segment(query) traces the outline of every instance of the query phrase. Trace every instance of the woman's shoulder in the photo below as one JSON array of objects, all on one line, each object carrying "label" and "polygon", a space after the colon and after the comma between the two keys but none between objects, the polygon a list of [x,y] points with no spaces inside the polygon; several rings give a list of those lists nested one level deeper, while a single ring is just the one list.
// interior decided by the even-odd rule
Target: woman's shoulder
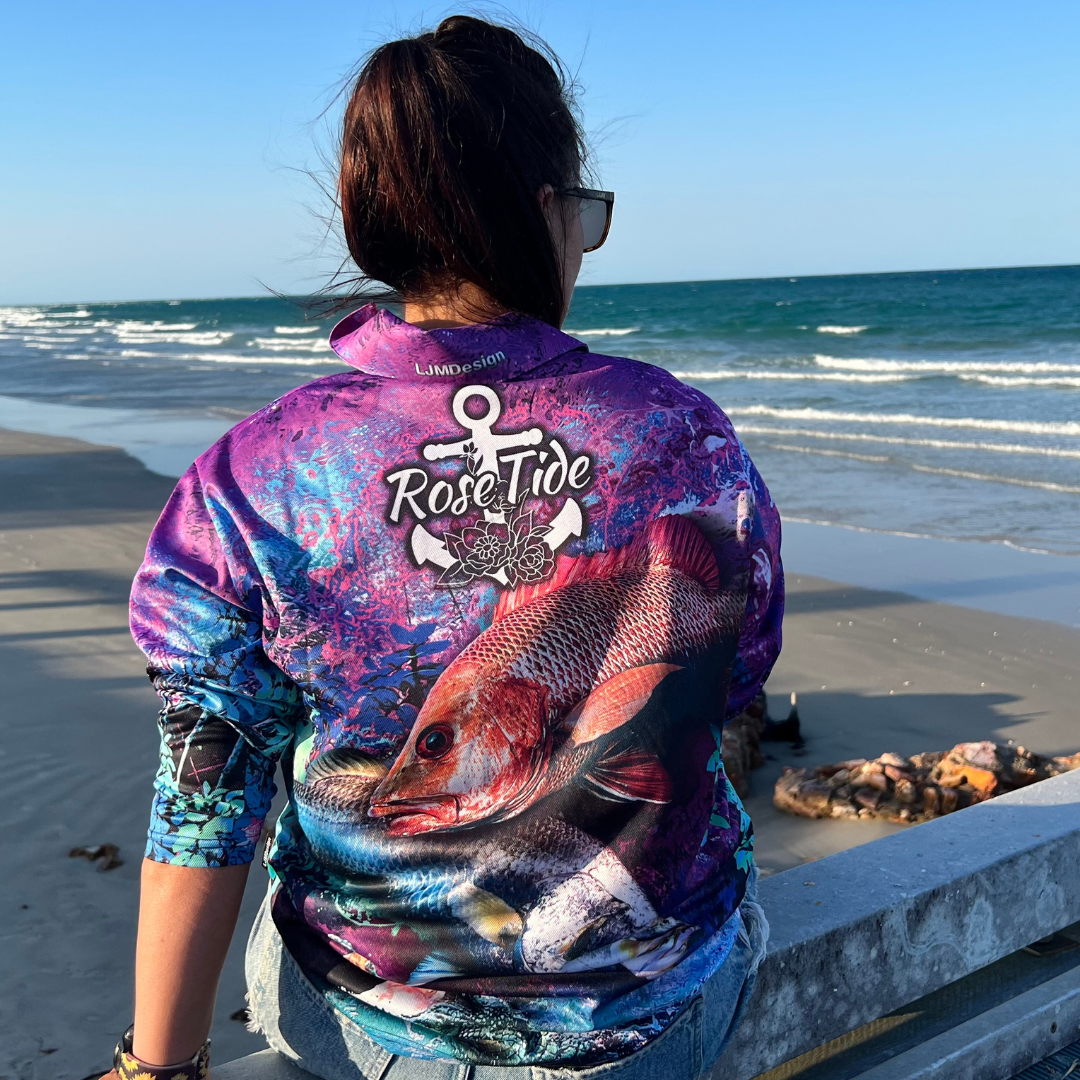
[{"label": "woman's shoulder", "polygon": [[235,476],[239,467],[249,463],[255,464],[288,456],[297,443],[305,441],[305,450],[310,450],[313,439],[317,440],[331,422],[345,414],[355,418],[363,411],[365,402],[380,379],[352,370],[315,379],[277,398],[237,423],[196,460],[196,466],[202,474],[225,463]]},{"label": "woman's shoulder", "polygon": [[604,390],[606,400],[613,405],[619,404],[628,409],[649,410],[659,407],[713,415],[730,423],[719,404],[705,393],[683,381],[678,374],[658,365],[632,358],[589,352],[587,366]]}]

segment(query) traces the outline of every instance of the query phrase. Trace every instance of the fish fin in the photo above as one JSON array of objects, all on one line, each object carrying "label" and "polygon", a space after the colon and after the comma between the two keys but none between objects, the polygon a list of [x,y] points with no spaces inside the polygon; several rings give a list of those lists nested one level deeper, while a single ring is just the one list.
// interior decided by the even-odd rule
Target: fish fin
[{"label": "fish fin", "polygon": [[628,669],[615,675],[596,688],[573,709],[565,722],[565,727],[573,724],[571,738],[574,745],[582,745],[612,732],[631,720],[647,703],[656,687],[671,673],[683,669],[677,664],[655,663]]},{"label": "fish fin", "polygon": [[519,913],[497,896],[469,882],[465,882],[453,889],[449,895],[449,905],[454,915],[469,925],[472,930],[485,940],[505,948],[512,948],[522,932],[523,922]]},{"label": "fish fin", "polygon": [[309,785],[321,780],[342,776],[348,776],[369,779],[373,782],[380,780],[389,772],[383,763],[352,747],[336,747],[318,756],[308,767],[304,783]]},{"label": "fish fin", "polygon": [[670,776],[655,755],[639,747],[629,747],[616,752],[603,755],[588,768],[585,779],[603,795],[626,801],[643,801],[661,804],[669,802],[672,797],[672,784]]},{"label": "fish fin", "polygon": [[414,969],[408,979],[408,985],[420,986],[439,979],[458,977],[465,973],[451,961],[435,952],[424,957]]},{"label": "fish fin", "polygon": [[711,590],[718,590],[720,582],[719,571],[714,554],[701,531],[688,517],[672,514],[654,520],[631,542],[618,548],[588,556],[562,556],[557,561],[554,574],[544,582],[522,586],[501,595],[495,609],[493,621],[497,622],[519,607],[573,583],[587,580],[609,578],[624,570],[654,566],[665,566],[680,570]]},{"label": "fish fin", "polygon": [[415,986],[397,983],[388,980],[377,984],[358,996],[360,1000],[382,1011],[407,1020],[421,1015],[444,998],[446,994],[441,991],[431,990],[419,985]]}]

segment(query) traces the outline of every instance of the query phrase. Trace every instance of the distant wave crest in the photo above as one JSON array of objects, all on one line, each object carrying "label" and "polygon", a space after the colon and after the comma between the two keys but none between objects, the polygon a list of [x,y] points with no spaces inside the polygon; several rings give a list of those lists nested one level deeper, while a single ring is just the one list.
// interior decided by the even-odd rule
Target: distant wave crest
[{"label": "distant wave crest", "polygon": [[867,442],[894,445],[918,446],[936,449],[969,450],[1080,459],[1080,450],[1030,445],[1019,443],[1000,443],[877,435],[860,432],[846,432],[824,431],[812,429],[749,424],[739,424],[740,434],[758,434],[796,436],[826,440]]},{"label": "distant wave crest", "polygon": [[672,371],[671,374],[680,379],[703,381],[715,381],[733,379],[795,381],[824,381],[864,383],[905,382],[913,377],[901,374],[859,374],[835,372],[827,373],[809,371],[789,372],[743,370],[715,370],[702,372],[698,371]]},{"label": "distant wave crest", "polygon": [[283,341],[273,338],[255,337],[251,344],[260,349],[272,351],[300,350],[307,352],[332,352],[331,348],[328,342],[322,338],[309,340],[287,340]]},{"label": "distant wave crest", "polygon": [[728,409],[730,416],[767,416],[785,419],[831,421],[953,428],[964,428],[1044,435],[1080,436],[1080,421],[1040,421],[962,417],[923,416],[907,413],[888,413],[827,410],[810,407],[798,408],[785,408],[762,405]]},{"label": "distant wave crest", "polygon": [[1034,480],[942,467],[929,466],[910,462],[900,462],[885,456],[862,454],[853,452],[778,443],[767,445],[782,451],[841,458],[876,463],[892,462],[898,465],[902,464],[921,473],[955,477],[983,482],[997,483],[1069,494],[1080,494],[1080,486],[1060,484],[1055,482]]},{"label": "distant wave crest", "polygon": [[836,325],[821,325],[816,328],[818,333],[827,333],[841,335],[852,335],[861,333],[870,327],[867,325],[854,326]]},{"label": "distant wave crest", "polygon": [[629,328],[605,328],[583,329],[567,329],[563,332],[573,336],[621,336],[639,332],[640,328],[636,327]]},{"label": "distant wave crest", "polygon": [[923,374],[997,373],[1032,374],[1064,373],[1080,376],[1080,364],[1063,363],[1044,361],[936,361],[928,360],[910,361],[870,358],[839,358],[826,355],[814,355],[816,365],[840,370],[872,372],[893,372]]},{"label": "distant wave crest", "polygon": [[197,323],[165,323],[160,321],[148,322],[133,320],[123,320],[115,325],[115,331],[119,333],[153,333],[177,331],[190,331],[196,329]]},{"label": "distant wave crest", "polygon": [[270,365],[305,366],[342,366],[342,362],[333,354],[323,357],[301,356],[267,356],[255,354],[195,353],[172,355],[168,359],[193,360],[204,362],[230,364],[245,364],[253,366]]},{"label": "distant wave crest", "polygon": [[[1066,376],[1033,377],[1029,376],[1001,376],[985,374],[960,374],[959,378],[965,381],[973,381],[988,385],[1009,388],[1013,387],[1034,386],[1080,388],[1080,375],[1072,377]],[[1080,367],[1074,370],[1080,371]]]}]

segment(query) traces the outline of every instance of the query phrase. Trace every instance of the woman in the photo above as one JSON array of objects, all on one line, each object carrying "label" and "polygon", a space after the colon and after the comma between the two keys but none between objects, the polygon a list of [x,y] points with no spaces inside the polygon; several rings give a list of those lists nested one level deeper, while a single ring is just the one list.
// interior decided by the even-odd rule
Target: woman
[{"label": "woman", "polygon": [[133,1034],[116,1058],[122,1077],[205,1072],[214,992],[280,764],[289,798],[268,853],[272,887],[248,944],[249,1011],[273,1048],[324,1080],[481,1075],[526,1078],[528,1065],[690,1080],[713,1062],[733,1027],[764,947],[765,923],[754,901],[751,825],[722,770],[720,727],[758,692],[779,650],[783,594],[777,510],[726,417],[709,399],[648,364],[596,355],[560,331],[583,255],[606,239],[614,196],[581,188],[582,142],[565,87],[550,62],[508,29],[454,16],[429,33],[378,48],[358,76],[345,116],[339,191],[346,242],[360,271],[404,295],[404,321],[369,304],[340,322],[330,343],[352,370],[306,384],[237,425],[184,475],[155,529],[132,593],[132,627],[164,706],[162,755],[143,877]]}]

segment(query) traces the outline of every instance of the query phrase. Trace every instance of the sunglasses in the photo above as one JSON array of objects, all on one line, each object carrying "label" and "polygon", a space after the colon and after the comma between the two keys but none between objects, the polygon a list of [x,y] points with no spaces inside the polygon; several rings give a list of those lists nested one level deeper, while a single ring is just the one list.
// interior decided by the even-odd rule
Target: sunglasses
[{"label": "sunglasses", "polygon": [[591,252],[601,247],[606,240],[610,230],[615,196],[613,192],[577,187],[556,191],[558,195],[580,199],[580,214],[583,236],[583,252]]}]

